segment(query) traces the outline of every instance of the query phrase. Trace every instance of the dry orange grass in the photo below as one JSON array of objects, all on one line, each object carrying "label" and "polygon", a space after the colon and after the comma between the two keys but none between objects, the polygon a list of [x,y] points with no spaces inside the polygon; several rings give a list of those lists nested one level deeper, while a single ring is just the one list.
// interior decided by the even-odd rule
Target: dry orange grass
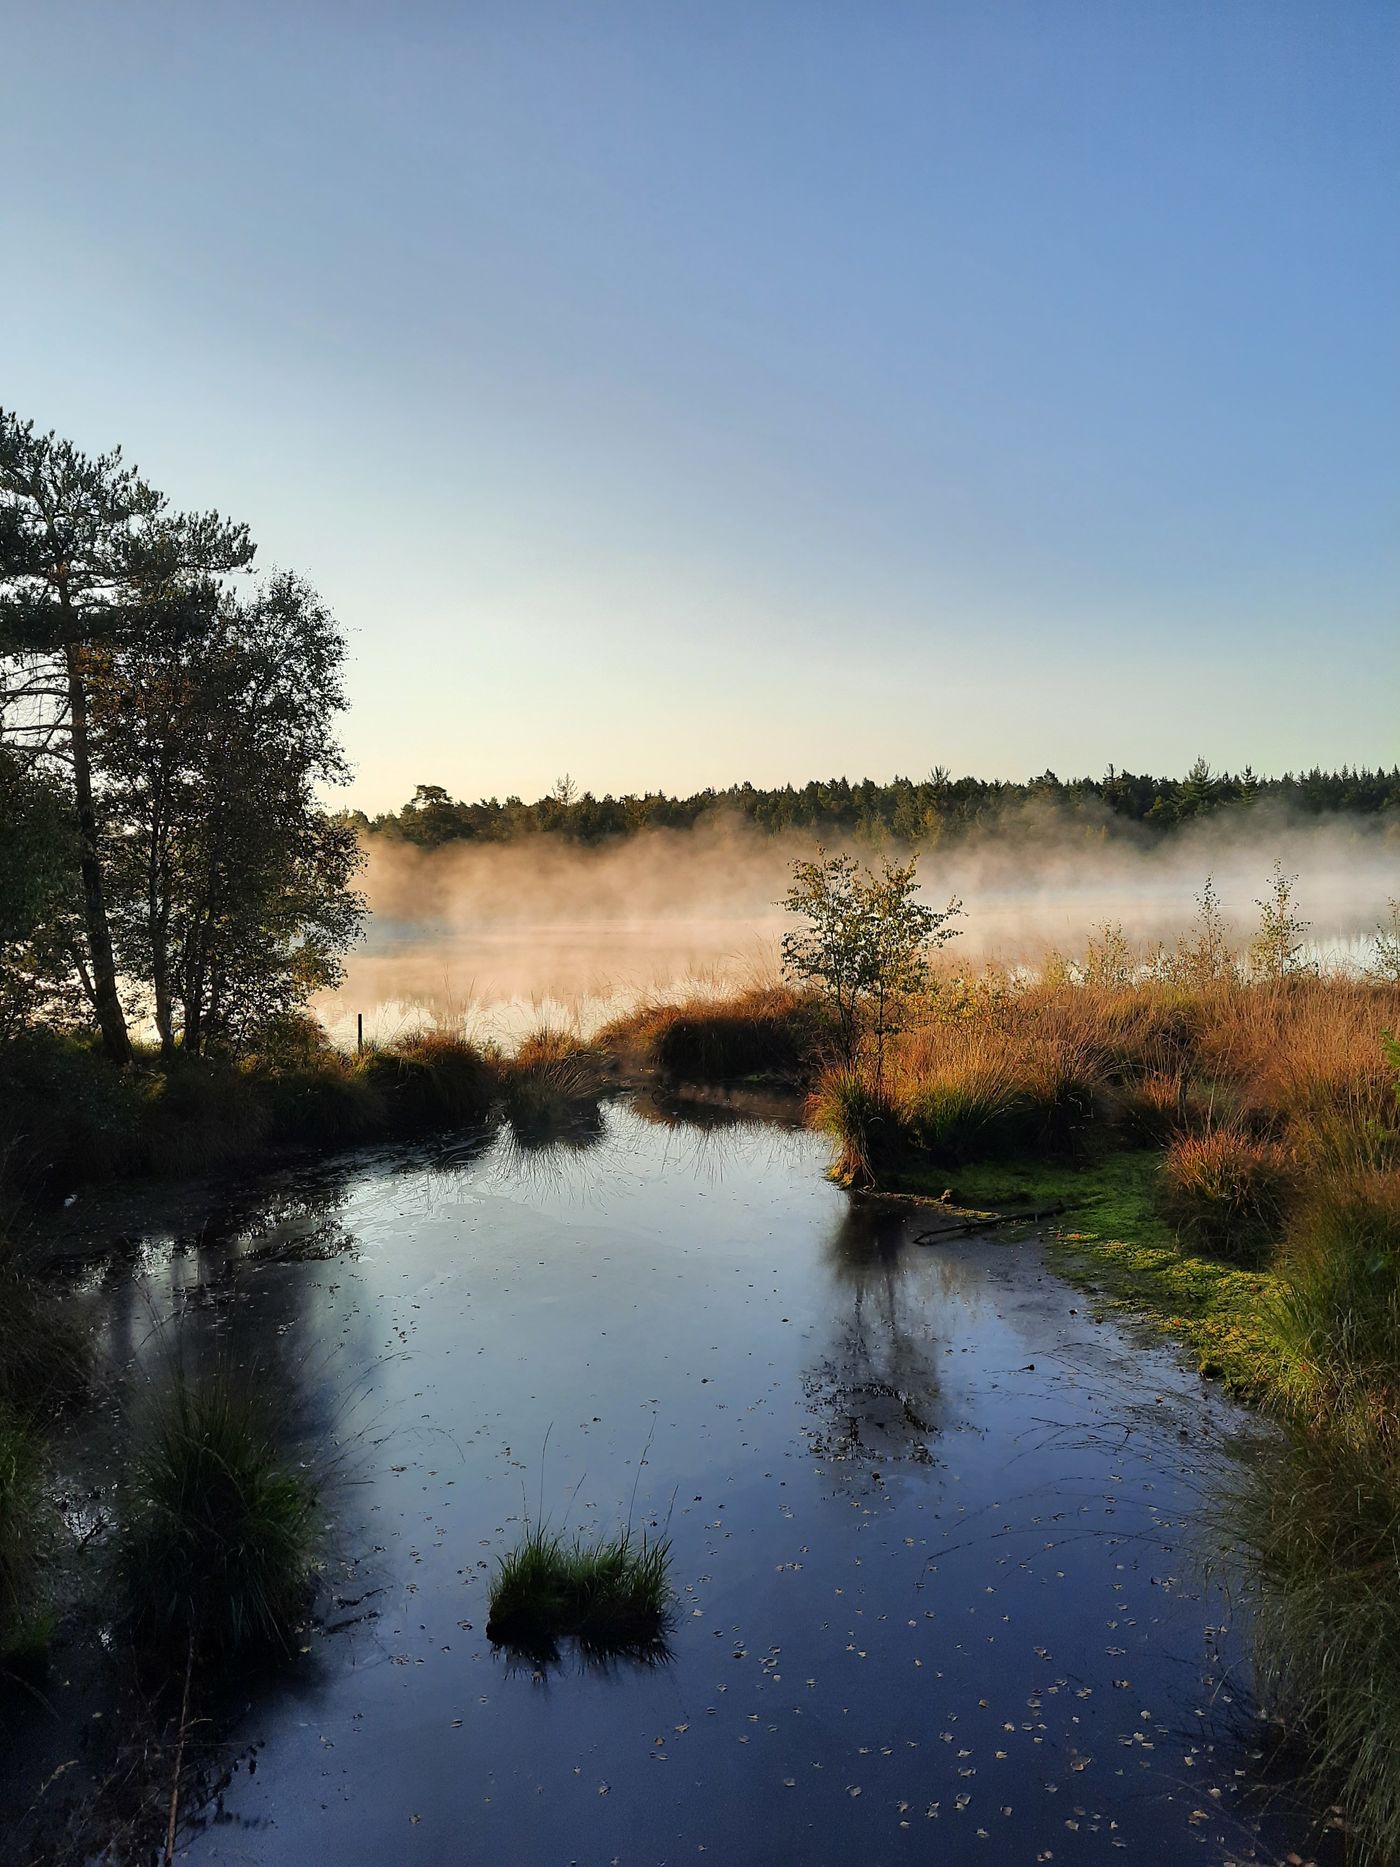
[{"label": "dry orange grass", "polygon": [[[1077,982],[1062,972],[1024,981],[1000,974],[994,984],[959,998],[945,986],[926,1007],[934,1021],[971,1025],[992,1034],[1010,1055],[1033,1055],[1038,1044],[1058,1046],[1101,1081],[1138,1087],[1155,1082],[1154,1095],[1165,1105],[1168,1085],[1181,1085],[1178,1101],[1246,1119],[1263,1128],[1310,1125],[1339,1115],[1349,1121],[1381,1117],[1394,1105],[1394,1075],[1382,1055],[1381,1032],[1400,1031],[1400,987],[1341,975],[1305,974],[1279,982],[1246,982],[1234,977],[1196,987],[1150,977],[1123,987]],[[936,1023],[914,1033],[921,1039]],[[950,1017],[940,1007],[957,1007]]]},{"label": "dry orange grass", "polygon": [[823,1021],[813,995],[781,985],[762,985],[729,997],[695,996],[680,1002],[651,1003],[603,1028],[595,1041],[621,1054],[635,1053],[673,1077],[699,1080],[726,1079],[759,1074],[803,1074],[813,1065],[823,1035]]},{"label": "dry orange grass", "polygon": [[1341,1114],[1361,1120],[1382,1115],[1394,1104],[1394,1074],[1384,1061],[1380,1033],[1400,1028],[1400,988],[1339,977],[1317,976],[1239,986],[1204,1000],[1197,1046],[1198,1068],[1203,1075],[1237,1086],[1243,1110],[1253,1119],[1306,1125]]},{"label": "dry orange grass", "polygon": [[1277,1242],[1297,1182],[1296,1161],[1280,1143],[1255,1137],[1236,1125],[1178,1137],[1166,1150],[1161,1167],[1165,1210],[1183,1238],[1214,1254],[1252,1262]]},{"label": "dry orange grass", "polygon": [[774,1073],[818,1082],[810,1108],[814,1124],[848,1135],[857,1156],[869,1156],[869,1135],[878,1132],[883,1154],[911,1145],[961,1160],[1014,1150],[1064,1154],[1095,1124],[1147,1145],[1196,1138],[1223,1156],[1223,1133],[1281,1145],[1298,1163],[1379,1165],[1377,1133],[1394,1129],[1394,1073],[1382,1053],[1381,1032],[1400,1029],[1400,987],[1337,975],[1302,974],[1279,982],[1248,981],[1238,968],[1198,982],[1145,969],[1134,980],[1088,978],[1061,962],[1034,974],[991,968],[971,977],[941,966],[906,1013],[908,1028],[889,1039],[879,1081],[870,1057],[833,1073],[818,999],[773,983],[731,996],[646,1005],[602,1031],[597,1041],[622,1054],[638,1054],[676,1079],[703,1080]]}]

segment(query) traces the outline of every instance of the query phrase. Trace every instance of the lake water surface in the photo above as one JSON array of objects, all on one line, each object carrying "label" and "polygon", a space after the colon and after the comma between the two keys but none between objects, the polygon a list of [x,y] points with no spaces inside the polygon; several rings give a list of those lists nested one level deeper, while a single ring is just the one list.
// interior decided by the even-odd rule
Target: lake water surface
[{"label": "lake water surface", "polygon": [[[322,1623],[290,1679],[232,1695],[218,1738],[232,1774],[185,1832],[188,1859],[202,1863],[730,1863],[1236,1861],[1309,1857],[1310,1818],[1284,1790],[1260,1786],[1267,1744],[1223,1581],[1203,1579],[1210,1503],[1227,1437],[1248,1424],[1163,1348],[1091,1308],[1047,1267],[1037,1241],[977,1237],[920,1247],[918,1213],[852,1200],[823,1180],[824,1147],[807,1133],[638,1102],[613,1102],[567,1145],[529,1153],[503,1135],[479,1144],[379,1151],[266,1177],[214,1211],[126,1215],[122,1250],[97,1258],[79,1279],[117,1381],[136,1384],[171,1355],[250,1368],[282,1402],[289,1445],[335,1465]],[[677,1604],[668,1655],[652,1666],[512,1663],[485,1638],[490,1567],[539,1510],[572,1531],[632,1526],[670,1539]],[[40,1769],[90,1711],[77,1676],[53,1682],[14,1769]],[[96,1498],[108,1482],[110,1441],[74,1450]]]}]

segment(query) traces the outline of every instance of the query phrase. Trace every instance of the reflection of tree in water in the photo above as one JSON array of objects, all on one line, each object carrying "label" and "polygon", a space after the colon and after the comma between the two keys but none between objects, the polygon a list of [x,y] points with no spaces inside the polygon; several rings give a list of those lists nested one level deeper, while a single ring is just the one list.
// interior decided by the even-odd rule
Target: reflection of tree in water
[{"label": "reflection of tree in water", "polygon": [[281,1459],[314,1471],[323,1490],[351,1477],[362,1450],[375,1367],[383,1356],[382,1315],[363,1299],[353,1266],[360,1246],[346,1213],[353,1189],[363,1193],[363,1162],[296,1170],[256,1191],[239,1192],[184,1229],[161,1229],[133,1239],[100,1271],[96,1360],[115,1405],[90,1415],[92,1430],[73,1439],[72,1490],[82,1514],[98,1526],[115,1512],[115,1480],[154,1403],[176,1376],[195,1383],[212,1377],[249,1390],[266,1402],[267,1426]]},{"label": "reflection of tree in water", "polygon": [[[97,1394],[55,1449],[54,1487],[74,1532],[65,1586],[66,1611],[40,1719],[31,1694],[15,1704],[0,1690],[0,1818],[19,1857],[80,1863],[109,1848],[125,1857],[163,1826],[175,1769],[179,1766],[181,1833],[186,1834],[229,1770],[228,1735],[259,1693],[303,1689],[314,1677],[312,1662],[299,1660],[291,1674],[250,1665],[200,1682],[198,1716],[181,1742],[181,1680],[147,1652],[138,1656],[119,1617],[105,1562],[117,1511],[117,1486],[133,1441],[177,1374],[188,1380],[225,1379],[266,1399],[266,1425],[282,1463],[312,1471],[333,1520],[341,1515],[332,1501],[360,1453],[353,1412],[379,1351],[368,1305],[327,1296],[347,1289],[359,1243],[347,1220],[352,1168],[294,1170],[268,1186],[230,1196],[197,1221],[134,1228],[90,1263],[81,1285],[94,1310]],[[373,1593],[340,1530],[328,1544],[323,1610],[333,1619],[354,1596]]]},{"label": "reflection of tree in water", "polygon": [[834,1340],[824,1357],[803,1375],[806,1398],[824,1423],[812,1436],[817,1451],[835,1462],[853,1461],[933,1463],[930,1443],[940,1431],[941,1385],[936,1358],[943,1349],[933,1331],[924,1281],[911,1275],[911,1256],[919,1250],[908,1242],[905,1214],[852,1199],[825,1247],[834,1296]]}]

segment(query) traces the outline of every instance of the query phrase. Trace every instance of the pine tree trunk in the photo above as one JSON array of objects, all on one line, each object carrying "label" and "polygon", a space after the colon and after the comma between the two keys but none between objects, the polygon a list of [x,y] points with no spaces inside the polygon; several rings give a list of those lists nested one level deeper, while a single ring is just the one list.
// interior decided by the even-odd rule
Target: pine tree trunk
[{"label": "pine tree trunk", "polygon": [[94,1008],[106,1053],[117,1063],[125,1065],[132,1061],[132,1050],[118,991],[115,959],[107,913],[96,813],[92,790],[86,690],[81,663],[82,645],[70,640],[65,649],[75,801],[80,843],[80,867]]}]

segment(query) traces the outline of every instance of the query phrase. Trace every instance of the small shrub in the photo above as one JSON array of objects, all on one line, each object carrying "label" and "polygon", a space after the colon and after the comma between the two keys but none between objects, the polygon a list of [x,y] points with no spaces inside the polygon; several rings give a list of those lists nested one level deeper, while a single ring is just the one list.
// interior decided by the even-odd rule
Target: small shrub
[{"label": "small shrub", "polygon": [[259,1029],[254,1047],[244,1058],[245,1066],[253,1072],[297,1072],[317,1069],[340,1061],[343,1055],[331,1042],[324,1027],[318,1019],[306,1012],[287,1012],[270,1020]]},{"label": "small shrub", "polygon": [[545,1659],[557,1658],[560,1641],[573,1638],[584,1652],[597,1656],[647,1653],[662,1643],[672,1599],[669,1577],[669,1542],[633,1538],[629,1532],[593,1543],[573,1542],[539,1527],[529,1527],[520,1546],[500,1560],[491,1586],[488,1639]]},{"label": "small shrub", "polygon": [[1165,1152],[1162,1169],[1165,1210],[1181,1237],[1196,1247],[1239,1262],[1254,1262],[1278,1238],[1294,1176],[1288,1157],[1277,1144],[1252,1137],[1237,1129],[1217,1128],[1202,1134],[1178,1137]]},{"label": "small shrub", "polygon": [[1250,968],[1258,978],[1279,982],[1301,971],[1304,965],[1305,937],[1311,923],[1299,918],[1296,893],[1297,876],[1285,875],[1281,861],[1275,860],[1267,894],[1254,902],[1260,911],[1259,929],[1249,947]]},{"label": "small shrub", "polygon": [[285,1646],[309,1596],[316,1491],[306,1477],[288,1468],[277,1451],[264,1407],[226,1375],[191,1383],[180,1375],[157,1401],[135,1449],[123,1488],[121,1529],[117,1542],[118,1573],[137,1634],[159,1646],[181,1646],[192,1640],[201,1652],[229,1652],[260,1645]]}]

